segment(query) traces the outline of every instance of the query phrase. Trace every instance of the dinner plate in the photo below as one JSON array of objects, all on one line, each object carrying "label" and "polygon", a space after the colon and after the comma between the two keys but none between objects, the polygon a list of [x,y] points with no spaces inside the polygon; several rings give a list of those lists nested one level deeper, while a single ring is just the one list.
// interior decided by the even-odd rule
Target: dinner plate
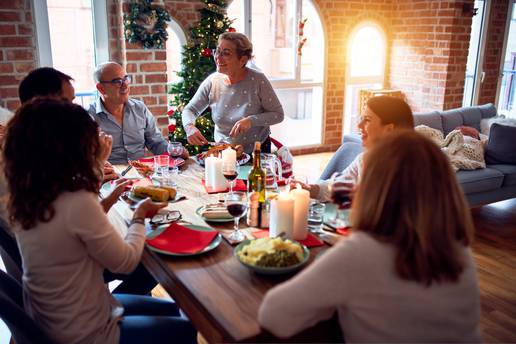
[{"label": "dinner plate", "polygon": [[[170,157],[169,162],[169,168],[178,167],[182,166],[185,162],[186,161],[182,158],[181,157],[175,158]],[[150,157],[152,158],[143,158],[136,160],[138,161],[149,166],[150,167],[154,168],[154,157]]]},{"label": "dinner plate", "polygon": [[[203,250],[193,253],[174,253],[158,249],[147,244],[147,246],[150,250],[166,255],[174,256],[179,257],[184,257],[195,256],[203,254],[213,250],[218,247],[222,240],[222,237],[220,233],[218,233],[208,246],[206,246]],[[147,239],[151,239],[157,236],[167,228],[168,228],[169,224],[163,225],[158,227],[158,228],[147,235]],[[213,229],[208,227],[188,224],[187,225],[183,224],[183,226],[193,230],[204,231],[213,231]]]},{"label": "dinner plate", "polygon": [[[134,194],[132,191],[128,191],[127,194],[127,198],[135,202],[139,202],[144,199],[135,195]],[[184,198],[186,196],[184,196],[178,192],[177,192],[174,198],[174,199],[166,201],[172,203],[173,203],[178,201]],[[152,202],[159,203],[161,202],[154,201]]]},{"label": "dinner plate", "polygon": [[251,243],[252,240],[245,240],[236,246],[234,250],[233,254],[238,261],[247,268],[253,271],[258,274],[269,275],[278,275],[291,273],[299,270],[305,265],[306,265],[309,259],[310,253],[307,247],[293,240],[290,241],[301,246],[303,250],[304,255],[303,260],[299,263],[291,266],[285,267],[267,267],[259,266],[248,264],[239,259],[238,253],[245,246]]},{"label": "dinner plate", "polygon": [[[243,165],[250,161],[251,157],[250,155],[244,152],[241,158],[237,160],[237,164],[239,165]],[[201,152],[200,154],[198,154],[191,157],[199,164],[199,165],[204,166],[204,159],[200,157]]]},{"label": "dinner plate", "polygon": [[205,206],[200,206],[202,207],[197,208],[195,212],[198,215],[204,220],[208,222],[232,222],[234,221],[233,217],[229,216],[228,218],[207,218],[202,215],[202,211],[204,207]]}]

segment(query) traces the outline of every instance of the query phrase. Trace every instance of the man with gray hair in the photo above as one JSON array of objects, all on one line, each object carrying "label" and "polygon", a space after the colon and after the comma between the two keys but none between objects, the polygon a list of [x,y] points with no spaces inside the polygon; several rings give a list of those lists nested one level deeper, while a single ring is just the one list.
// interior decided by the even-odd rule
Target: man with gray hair
[{"label": "man with gray hair", "polygon": [[113,137],[113,145],[111,154],[108,160],[113,164],[125,164],[129,160],[139,159],[145,155],[145,146],[156,155],[167,153],[167,143],[157,128],[155,119],[143,102],[129,98],[131,78],[120,64],[113,62],[106,62],[96,67],[94,77],[100,96],[95,103],[91,104],[88,111],[103,131]]}]

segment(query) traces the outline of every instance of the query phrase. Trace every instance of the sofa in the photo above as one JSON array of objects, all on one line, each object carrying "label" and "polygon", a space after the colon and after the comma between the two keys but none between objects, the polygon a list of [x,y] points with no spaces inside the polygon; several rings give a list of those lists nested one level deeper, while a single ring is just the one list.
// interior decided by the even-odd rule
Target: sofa
[{"label": "sofa", "polygon": [[[459,170],[456,174],[458,180],[470,205],[476,206],[495,202],[516,197],[516,161],[512,158],[503,160],[503,155],[516,153],[516,144],[508,144],[506,139],[502,144],[506,147],[500,147],[500,141],[493,143],[491,135],[487,144],[486,169],[468,170]],[[493,104],[488,104],[479,106],[466,107],[444,111],[436,111],[425,113],[414,113],[415,126],[424,125],[440,130],[446,135],[459,126],[469,126],[481,131],[481,121],[497,116],[497,111]],[[346,135],[343,139],[343,143],[331,160],[319,179],[328,179],[333,172],[343,170],[362,150],[360,135]],[[490,146],[502,151],[502,157],[498,156],[494,158],[490,155]],[[497,130],[502,130],[506,126],[494,124],[491,130],[497,125]],[[516,138],[511,141],[516,143]],[[505,160],[511,160],[508,164]]]}]

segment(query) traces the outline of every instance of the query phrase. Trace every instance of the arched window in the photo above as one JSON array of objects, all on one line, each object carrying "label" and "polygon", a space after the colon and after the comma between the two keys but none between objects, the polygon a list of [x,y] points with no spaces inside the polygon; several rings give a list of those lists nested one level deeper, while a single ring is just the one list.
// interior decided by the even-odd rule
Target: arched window
[{"label": "arched window", "polygon": [[[245,33],[251,40],[253,44],[255,58],[251,67],[261,70],[270,80],[283,106],[285,113],[285,120],[271,128],[272,136],[290,147],[310,146],[320,144],[322,140],[322,129],[324,64],[325,40],[321,21],[318,13],[311,0],[234,0],[228,8],[228,15],[230,19],[234,19],[233,27],[239,32]],[[305,42],[299,52],[300,41],[306,37]],[[307,20],[301,32],[300,24],[305,19]]]},{"label": "arched window", "polygon": [[383,30],[375,23],[369,22],[365,22],[358,25],[352,32],[349,38],[347,53],[346,88],[345,87],[346,97],[344,119],[344,134],[355,133],[358,131],[357,126],[360,114],[359,103],[359,93],[360,89],[381,89],[384,85],[384,78],[386,59],[386,39]]},{"label": "arched window", "polygon": [[180,78],[177,76],[177,72],[181,70],[181,59],[182,55],[183,47],[186,43],[186,38],[184,33],[181,27],[175,20],[171,19],[167,24],[168,24],[167,28],[168,38],[166,42],[167,70],[167,83],[169,84],[178,82]]}]

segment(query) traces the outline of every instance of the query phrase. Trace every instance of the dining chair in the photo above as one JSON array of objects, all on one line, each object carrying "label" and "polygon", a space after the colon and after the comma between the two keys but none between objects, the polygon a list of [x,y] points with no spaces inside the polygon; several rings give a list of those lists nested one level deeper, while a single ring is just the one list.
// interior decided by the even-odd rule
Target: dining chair
[{"label": "dining chair", "polygon": [[8,274],[14,278],[21,284],[22,270],[22,261],[16,241],[16,240],[12,234],[8,225],[4,220],[0,218],[0,256],[6,268]]},{"label": "dining chair", "polygon": [[17,281],[6,273],[0,270],[0,317],[10,330],[15,343],[20,344],[27,344],[38,343],[49,344],[53,342],[47,334],[37,325],[35,321],[26,314],[23,308],[22,287]]}]

